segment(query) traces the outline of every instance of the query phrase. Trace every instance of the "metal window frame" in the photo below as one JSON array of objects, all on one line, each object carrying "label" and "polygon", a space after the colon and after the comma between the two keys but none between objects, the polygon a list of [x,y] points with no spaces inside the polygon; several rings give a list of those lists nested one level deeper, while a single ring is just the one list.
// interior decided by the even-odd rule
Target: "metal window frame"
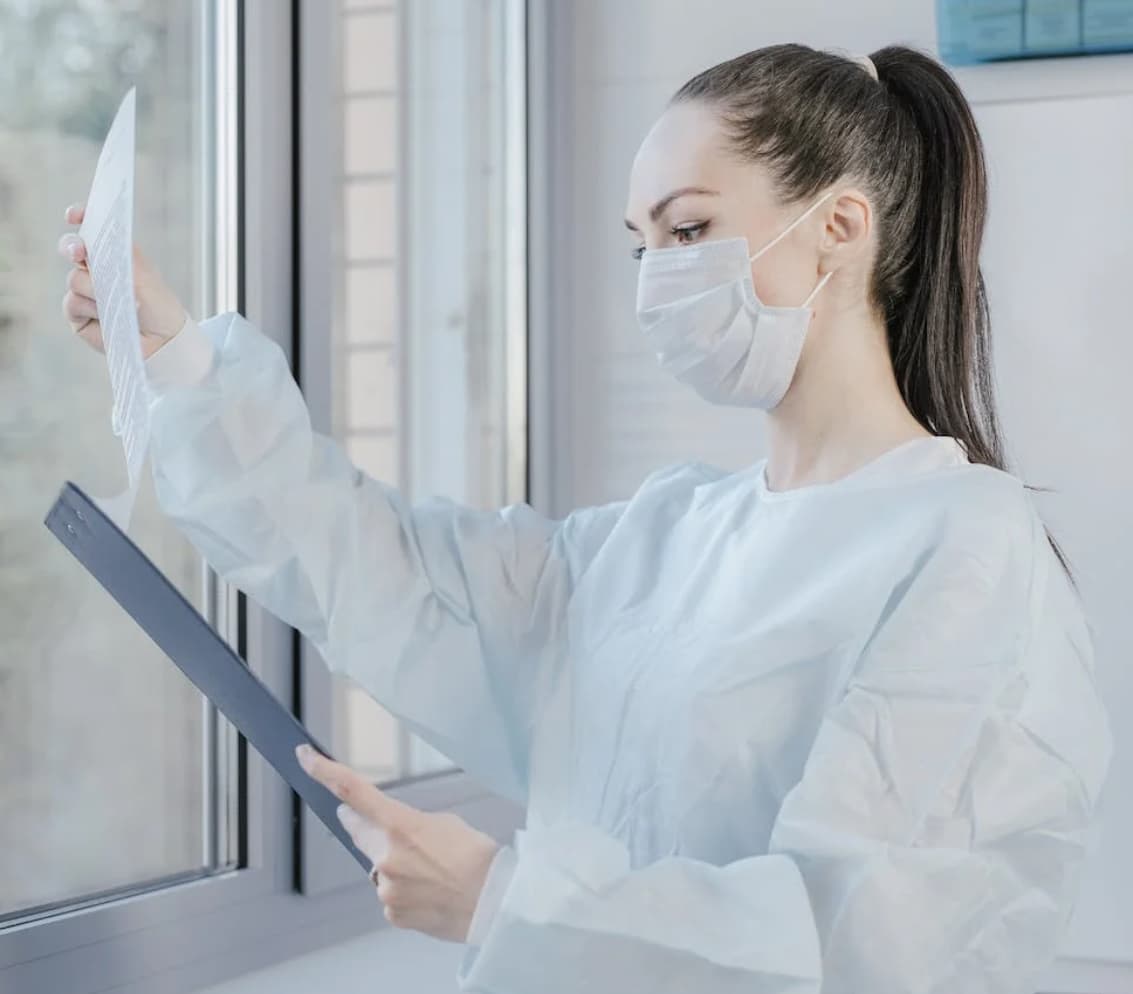
[{"label": "metal window frame", "polygon": [[[0,930],[0,991],[114,991],[192,990],[233,973],[232,964],[247,961],[258,940],[284,926],[288,917],[283,908],[291,878],[290,792],[256,755],[240,748],[240,763],[225,762],[225,740],[235,746],[235,737],[221,729],[219,747],[210,742],[204,750],[207,766],[241,769],[243,818],[233,833],[245,860],[242,868],[175,882],[161,882]],[[267,266],[250,266],[241,274],[234,260],[246,255],[251,260],[269,259],[274,244],[284,243],[290,219],[275,212],[289,197],[278,185],[290,182],[264,166],[276,154],[270,145],[289,141],[289,108],[281,108],[281,121],[267,121],[259,114],[247,116],[246,158],[239,162],[240,118],[243,106],[266,107],[285,67],[279,56],[290,48],[290,26],[269,0],[241,4],[239,0],[212,0],[216,48],[212,88],[221,135],[212,144],[217,170],[214,200],[222,226],[211,279],[218,302],[237,306],[242,274],[248,312],[268,326],[280,326],[281,314],[274,314],[279,275]],[[279,623],[254,608],[247,611],[244,629],[249,666],[282,698],[291,697],[290,638]],[[232,598],[211,580],[206,587],[206,608],[233,635]],[[236,215],[241,190],[249,191],[241,246]],[[267,179],[262,185],[244,184],[240,168]],[[209,854],[224,857],[211,830],[206,845]],[[242,95],[236,84],[242,78],[247,88]]]},{"label": "metal window frame", "polygon": [[[207,188],[204,205],[211,208],[211,239],[203,239],[201,258],[204,290],[200,304],[215,310],[243,308],[243,234],[241,169],[243,96],[241,92],[243,10],[234,2],[209,2],[202,5],[202,51],[209,53],[202,76],[202,99],[211,112],[202,135],[202,155],[200,166]],[[202,696],[202,813],[203,865],[211,867],[240,864],[242,786],[239,775],[244,746],[232,725],[223,721],[216,706]],[[226,586],[211,568],[202,561],[202,600],[204,616],[231,645],[242,649],[242,602],[235,588]]]},{"label": "metal window frame", "polygon": [[572,128],[556,127],[557,122],[574,120],[574,13],[570,5],[547,0],[527,0],[527,125],[528,223],[528,431],[537,444],[529,445],[528,487],[530,504],[545,515],[561,518],[569,513],[574,474],[571,438],[574,356],[574,225],[572,164],[574,153]]}]

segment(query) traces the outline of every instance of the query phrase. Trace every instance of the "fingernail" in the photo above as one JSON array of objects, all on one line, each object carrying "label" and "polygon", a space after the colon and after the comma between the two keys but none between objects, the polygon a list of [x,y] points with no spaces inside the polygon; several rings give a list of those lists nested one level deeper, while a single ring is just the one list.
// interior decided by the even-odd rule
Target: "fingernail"
[{"label": "fingernail", "polygon": [[295,752],[300,765],[306,770],[309,766],[313,751],[308,744],[302,744],[297,746]]},{"label": "fingernail", "polygon": [[73,243],[68,246],[68,252],[72,260],[77,261],[80,259],[81,255],[80,247],[77,243]]}]

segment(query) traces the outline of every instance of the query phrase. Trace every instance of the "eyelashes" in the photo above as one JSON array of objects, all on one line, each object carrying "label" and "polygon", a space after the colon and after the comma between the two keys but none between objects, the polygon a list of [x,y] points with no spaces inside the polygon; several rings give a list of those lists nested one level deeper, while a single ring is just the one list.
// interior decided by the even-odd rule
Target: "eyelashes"
[{"label": "eyelashes", "polygon": [[[711,221],[700,221],[673,226],[669,230],[669,234],[681,245],[686,245],[694,242],[707,232],[711,224]],[[636,260],[640,260],[645,250],[644,245],[638,245],[632,251],[632,257]]]}]

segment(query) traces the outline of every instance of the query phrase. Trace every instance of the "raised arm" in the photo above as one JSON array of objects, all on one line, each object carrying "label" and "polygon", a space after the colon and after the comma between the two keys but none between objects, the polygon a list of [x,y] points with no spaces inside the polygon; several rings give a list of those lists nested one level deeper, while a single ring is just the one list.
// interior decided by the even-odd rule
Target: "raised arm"
[{"label": "raised arm", "polygon": [[336,443],[312,431],[306,406],[280,350],[243,318],[229,314],[198,326],[191,322],[146,362],[154,393],[152,459],[160,503],[222,576],[309,637],[334,671],[348,675],[449,757],[511,797],[524,797],[530,729],[542,686],[562,660],[566,605],[576,578],[620,517],[619,505],[581,512],[562,522],[545,519],[523,505],[488,514],[438,499],[411,506],[399,493],[356,470]]}]

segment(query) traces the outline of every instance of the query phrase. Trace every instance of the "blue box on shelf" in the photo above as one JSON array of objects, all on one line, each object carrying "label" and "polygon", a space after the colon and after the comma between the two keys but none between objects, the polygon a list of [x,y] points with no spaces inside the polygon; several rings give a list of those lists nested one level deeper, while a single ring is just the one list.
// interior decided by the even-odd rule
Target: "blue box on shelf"
[{"label": "blue box on shelf", "polygon": [[950,65],[968,65],[997,61],[1056,56],[1079,56],[1133,51],[1133,0],[936,0],[940,56]]}]

